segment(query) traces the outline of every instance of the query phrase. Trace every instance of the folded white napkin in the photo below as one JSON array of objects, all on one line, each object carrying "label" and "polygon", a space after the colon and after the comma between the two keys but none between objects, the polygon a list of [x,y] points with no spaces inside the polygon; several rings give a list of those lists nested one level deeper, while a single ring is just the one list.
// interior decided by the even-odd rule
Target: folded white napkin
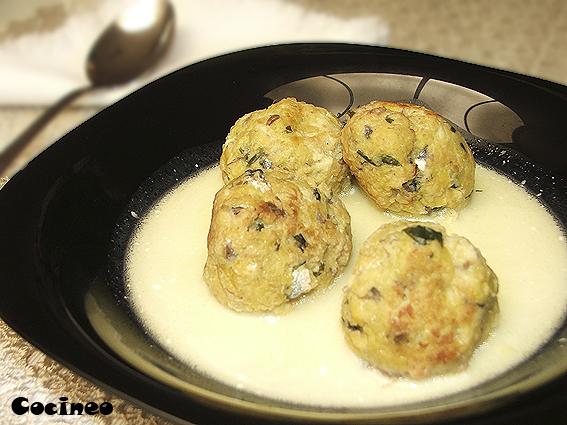
[{"label": "folded white napkin", "polygon": [[[105,89],[84,97],[80,102],[103,105],[110,103],[150,81],[173,70],[197,61],[227,52],[258,46],[290,42],[317,42],[328,41],[386,45],[388,35],[387,25],[377,17],[368,17],[345,19],[322,12],[308,11],[299,4],[278,0],[172,0],[176,16],[176,28],[173,42],[170,50],[157,66],[135,81],[116,89]],[[89,48],[106,25],[133,0],[104,0],[93,10],[73,14],[63,25],[48,33],[31,33],[15,38],[9,38],[0,43],[0,105],[50,104],[71,90],[88,84],[84,64]]]}]

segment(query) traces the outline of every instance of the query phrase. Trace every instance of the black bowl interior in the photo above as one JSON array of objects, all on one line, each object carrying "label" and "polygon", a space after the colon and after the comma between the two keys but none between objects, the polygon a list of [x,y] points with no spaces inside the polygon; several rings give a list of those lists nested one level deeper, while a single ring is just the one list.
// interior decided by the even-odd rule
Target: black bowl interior
[{"label": "black bowl interior", "polygon": [[221,145],[230,126],[244,113],[264,107],[283,96],[292,96],[324,106],[342,116],[351,108],[374,98],[424,103],[445,116],[460,129],[473,149],[477,161],[504,174],[536,194],[563,227],[567,228],[567,142],[561,123],[567,108],[567,87],[507,72],[410,52],[374,47],[336,44],[299,44],[260,48],[219,57],[184,68],[149,85],[108,108],[61,139],[16,176],[0,191],[1,281],[4,293],[0,300],[1,317],[22,336],[65,365],[101,385],[171,419],[201,423],[235,423],[307,421],[367,423],[423,422],[460,419],[470,423],[529,423],[528,419],[565,420],[563,405],[567,399],[567,355],[565,322],[552,340],[529,360],[508,373],[468,392],[429,402],[382,410],[323,409],[283,403],[242,392],[211,379],[179,362],[144,333],[129,305],[124,285],[123,264],[125,247],[138,220],[133,213],[141,217],[161,195],[187,177],[218,161]]}]

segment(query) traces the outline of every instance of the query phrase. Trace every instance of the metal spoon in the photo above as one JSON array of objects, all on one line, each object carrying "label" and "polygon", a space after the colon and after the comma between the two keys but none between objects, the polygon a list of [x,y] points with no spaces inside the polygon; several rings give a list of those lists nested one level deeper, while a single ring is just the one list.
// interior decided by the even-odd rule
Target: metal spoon
[{"label": "metal spoon", "polygon": [[90,82],[88,86],[75,89],[69,93],[49,108],[40,116],[0,154],[0,176],[5,174],[10,164],[23,150],[39,131],[43,129],[50,119],[75,99],[85,93],[98,88],[107,87],[126,82],[141,74],[162,56],[170,44],[174,28],[174,14],[172,6],[168,0],[142,0],[128,8],[111,24],[106,28],[93,45],[88,55],[86,63],[86,71]]}]

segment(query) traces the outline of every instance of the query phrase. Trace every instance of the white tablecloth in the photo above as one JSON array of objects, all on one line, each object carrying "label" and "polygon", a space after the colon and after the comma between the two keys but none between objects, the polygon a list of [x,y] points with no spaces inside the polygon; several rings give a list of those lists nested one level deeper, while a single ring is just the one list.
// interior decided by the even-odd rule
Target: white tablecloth
[{"label": "white tablecloth", "polygon": [[[170,51],[152,71],[126,86],[111,90],[102,90],[80,101],[92,104],[109,104],[149,81],[188,64],[223,53],[258,46],[289,42],[330,41],[386,45],[388,36],[388,26],[375,16],[347,19],[316,11],[306,11],[300,4],[287,2],[283,0],[172,0],[176,17],[176,32]],[[72,89],[88,84],[84,64],[89,48],[103,29],[133,0],[103,0],[97,6],[68,17],[62,25],[50,32],[29,33],[15,37],[9,37],[0,42],[0,105],[39,105],[52,103]]]}]

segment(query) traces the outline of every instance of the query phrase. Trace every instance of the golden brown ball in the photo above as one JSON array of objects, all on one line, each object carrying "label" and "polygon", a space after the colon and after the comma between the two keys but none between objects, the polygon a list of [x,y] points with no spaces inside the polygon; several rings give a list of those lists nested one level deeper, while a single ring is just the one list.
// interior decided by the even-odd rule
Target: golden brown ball
[{"label": "golden brown ball", "polygon": [[350,173],[343,160],[340,139],[341,125],[335,116],[323,108],[299,101],[293,98],[286,98],[262,110],[251,112],[238,119],[231,129],[224,144],[220,162],[220,166],[225,183],[239,176],[248,169],[278,170],[327,192],[331,191],[337,193],[345,189],[350,181]]},{"label": "golden brown ball", "polygon": [[497,278],[479,251],[465,238],[455,235],[447,235],[443,227],[432,223],[398,222],[383,225],[362,245],[350,283],[344,297],[342,308],[342,323],[347,342],[356,354],[373,366],[391,375],[418,378],[459,371],[465,368],[474,350],[490,331],[498,311],[497,291],[498,287]]},{"label": "golden brown ball", "polygon": [[461,207],[466,203],[474,188],[475,162],[469,146],[458,131],[439,115],[423,107],[411,104],[374,101],[357,109],[343,129],[341,139],[344,151],[344,159],[361,187],[375,202],[379,207],[389,211],[413,214],[429,214],[432,210],[444,207],[455,209]]},{"label": "golden brown ball", "polygon": [[327,286],[344,268],[350,258],[351,244],[350,216],[340,199],[329,198],[317,189],[300,181],[289,180],[286,175],[275,171],[265,172],[259,169],[246,171],[239,177],[232,180],[216,194],[213,206],[212,218],[208,238],[208,255],[204,271],[204,278],[216,298],[223,304],[237,311],[269,311],[317,288]]}]

